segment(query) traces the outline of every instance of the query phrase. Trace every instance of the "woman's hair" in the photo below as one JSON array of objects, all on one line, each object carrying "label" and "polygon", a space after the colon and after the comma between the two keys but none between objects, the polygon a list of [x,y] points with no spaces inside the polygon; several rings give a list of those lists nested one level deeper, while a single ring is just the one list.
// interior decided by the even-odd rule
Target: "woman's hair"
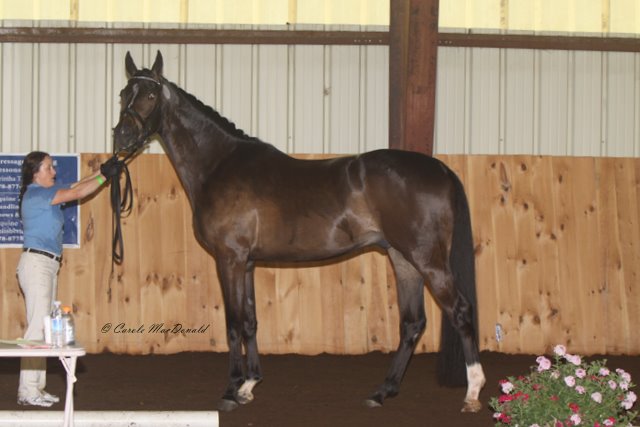
[{"label": "woman's hair", "polygon": [[26,156],[22,164],[21,173],[21,184],[19,196],[19,212],[21,217],[21,209],[23,197],[27,189],[28,185],[32,183],[34,176],[38,171],[45,158],[49,156],[49,153],[38,151],[33,151]]}]

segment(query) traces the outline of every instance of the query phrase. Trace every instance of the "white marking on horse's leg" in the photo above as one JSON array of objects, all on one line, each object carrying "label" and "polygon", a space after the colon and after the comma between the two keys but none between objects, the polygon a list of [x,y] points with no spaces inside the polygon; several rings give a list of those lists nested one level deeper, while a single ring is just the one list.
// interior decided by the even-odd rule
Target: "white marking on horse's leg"
[{"label": "white marking on horse's leg", "polygon": [[239,389],[237,394],[239,403],[244,404],[251,402],[254,398],[252,393],[252,389],[254,388],[258,381],[254,380],[246,380]]},{"label": "white marking on horse's leg", "polygon": [[465,412],[478,412],[481,408],[481,404],[478,399],[480,391],[485,384],[486,380],[482,367],[479,362],[471,365],[467,365],[467,374],[468,386],[467,393],[465,397],[464,404],[462,411]]}]

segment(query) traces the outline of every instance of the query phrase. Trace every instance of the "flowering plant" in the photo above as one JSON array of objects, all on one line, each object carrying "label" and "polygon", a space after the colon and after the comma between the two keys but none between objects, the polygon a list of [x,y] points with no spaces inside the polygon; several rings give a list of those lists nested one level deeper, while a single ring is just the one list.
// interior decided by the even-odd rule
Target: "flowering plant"
[{"label": "flowering plant", "polygon": [[635,419],[638,413],[630,411],[637,398],[631,388],[635,386],[631,381],[630,375],[621,368],[611,372],[606,366],[606,361],[595,361],[585,365],[580,356],[568,354],[564,346],[559,345],[554,348],[555,363],[542,355],[536,359],[538,365],[531,368],[531,373],[527,376],[513,377],[500,381],[502,396],[491,398],[490,405],[495,412],[496,427],[507,425],[521,427],[559,427],[583,425],[588,427],[627,426]]}]

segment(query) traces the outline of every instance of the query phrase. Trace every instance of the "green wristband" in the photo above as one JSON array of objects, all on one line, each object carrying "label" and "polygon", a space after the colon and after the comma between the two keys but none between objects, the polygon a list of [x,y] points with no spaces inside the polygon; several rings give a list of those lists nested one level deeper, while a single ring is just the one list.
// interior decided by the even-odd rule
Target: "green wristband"
[{"label": "green wristband", "polygon": [[102,185],[106,182],[105,181],[104,179],[101,175],[97,175],[96,178],[99,184]]}]

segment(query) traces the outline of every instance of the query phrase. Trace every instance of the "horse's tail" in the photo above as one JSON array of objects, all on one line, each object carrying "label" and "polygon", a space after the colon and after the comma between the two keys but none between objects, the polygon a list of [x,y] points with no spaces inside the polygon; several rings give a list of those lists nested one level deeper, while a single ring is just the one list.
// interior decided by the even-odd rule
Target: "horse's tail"
[{"label": "horse's tail", "polygon": [[[450,172],[455,186],[455,208],[453,234],[449,260],[455,287],[471,306],[472,320],[475,335],[474,341],[477,347],[478,337],[478,325],[475,269],[474,248],[469,207],[463,184],[454,172]],[[442,319],[440,352],[438,363],[438,379],[441,385],[448,386],[458,386],[467,384],[465,361],[461,338],[452,325],[448,317],[443,313]]]}]

